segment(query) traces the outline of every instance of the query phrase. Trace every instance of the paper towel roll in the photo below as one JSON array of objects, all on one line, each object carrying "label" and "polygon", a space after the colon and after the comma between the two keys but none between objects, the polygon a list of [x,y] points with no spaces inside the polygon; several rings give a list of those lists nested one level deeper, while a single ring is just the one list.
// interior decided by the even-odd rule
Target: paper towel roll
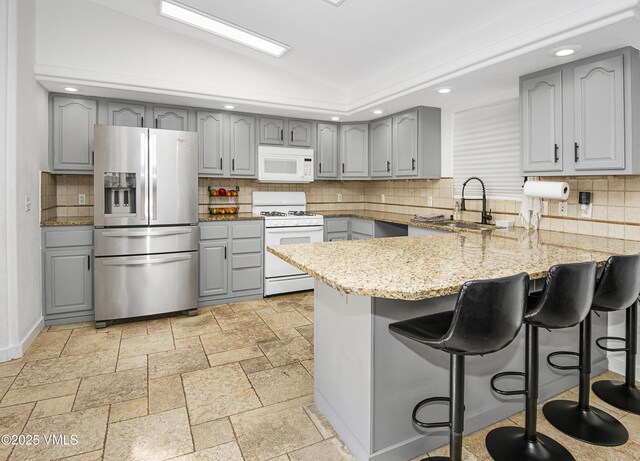
[{"label": "paper towel roll", "polygon": [[564,201],[568,199],[569,195],[569,187],[568,183],[564,182],[536,181],[527,181],[524,186],[524,196],[535,197],[550,199],[555,199]]}]

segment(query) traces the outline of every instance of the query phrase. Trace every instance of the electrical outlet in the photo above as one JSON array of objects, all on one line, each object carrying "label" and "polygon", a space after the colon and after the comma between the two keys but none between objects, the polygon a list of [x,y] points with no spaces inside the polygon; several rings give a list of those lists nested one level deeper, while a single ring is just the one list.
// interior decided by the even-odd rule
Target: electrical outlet
[{"label": "electrical outlet", "polygon": [[84,194],[78,194],[78,204],[81,205],[85,205],[86,203],[86,195]]},{"label": "electrical outlet", "polygon": [[561,201],[558,205],[558,215],[561,216],[567,216],[567,202],[565,201]]},{"label": "electrical outlet", "polygon": [[338,192],[337,197],[338,202],[342,202],[343,196],[340,192],[339,194]]},{"label": "electrical outlet", "polygon": [[385,194],[381,194],[381,203],[385,203]]},{"label": "electrical outlet", "polygon": [[31,198],[29,195],[25,195],[24,202],[25,212],[30,212],[31,208]]},{"label": "electrical outlet", "polygon": [[427,206],[433,206],[433,196],[428,196],[427,199]]},{"label": "electrical outlet", "polygon": [[548,215],[549,211],[549,202],[547,201],[542,201],[542,215]]},{"label": "electrical outlet", "polygon": [[581,205],[581,216],[585,218],[591,218],[592,216],[592,212],[593,204],[588,204],[590,205]]}]

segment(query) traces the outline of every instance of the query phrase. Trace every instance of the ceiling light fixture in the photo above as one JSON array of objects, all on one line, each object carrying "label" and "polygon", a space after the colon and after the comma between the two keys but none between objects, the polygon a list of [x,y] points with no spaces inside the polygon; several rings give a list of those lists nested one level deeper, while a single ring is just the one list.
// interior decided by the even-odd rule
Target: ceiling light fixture
[{"label": "ceiling light fixture", "polygon": [[582,49],[582,47],[578,45],[565,45],[560,47],[555,48],[549,51],[548,54],[555,57],[566,57],[572,55],[576,53]]},{"label": "ceiling light fixture", "polygon": [[78,92],[78,89],[73,87],[65,87],[64,90],[68,92]]},{"label": "ceiling light fixture", "polygon": [[281,57],[288,51],[289,47],[251,31],[240,27],[205,13],[179,3],[171,1],[162,0],[160,3],[160,14],[167,17],[175,20],[198,28],[249,47],[253,48],[271,55],[275,57]]},{"label": "ceiling light fixture", "polygon": [[223,107],[226,109],[230,110],[235,109],[235,106],[234,106],[230,104],[225,104]]},{"label": "ceiling light fixture", "polygon": [[339,6],[345,1],[343,0],[324,0],[331,4],[335,6]]},{"label": "ceiling light fixture", "polygon": [[342,119],[339,117],[335,116],[330,118],[332,119],[330,120],[335,121],[339,121]]},{"label": "ceiling light fixture", "polygon": [[375,109],[377,110],[373,110],[372,113],[376,115],[379,115],[384,113],[384,110],[380,109]]},{"label": "ceiling light fixture", "polygon": [[440,87],[442,88],[438,88],[437,91],[440,94],[448,94],[452,92],[453,90],[453,88],[447,87]]}]

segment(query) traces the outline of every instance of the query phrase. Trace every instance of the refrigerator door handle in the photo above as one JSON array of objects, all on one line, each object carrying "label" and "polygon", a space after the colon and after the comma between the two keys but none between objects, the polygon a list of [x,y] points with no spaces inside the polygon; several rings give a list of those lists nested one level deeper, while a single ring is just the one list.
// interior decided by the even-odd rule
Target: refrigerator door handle
[{"label": "refrigerator door handle", "polygon": [[186,255],[172,256],[159,258],[155,257],[142,259],[114,258],[107,260],[102,261],[102,266],[133,266],[157,264],[162,264],[182,261],[186,260],[190,260],[192,257],[191,253]]},{"label": "refrigerator door handle", "polygon": [[142,221],[147,222],[147,209],[146,199],[147,193],[146,194],[147,173],[148,175],[147,166],[147,133],[140,133],[140,168],[141,172],[140,177],[140,190],[139,194],[140,206],[140,218]]},{"label": "refrigerator door handle", "polygon": [[187,234],[192,234],[192,227],[188,227],[183,229],[178,229],[160,230],[154,229],[132,230],[111,230],[102,232],[100,236],[107,237],[145,237],[168,236]]},{"label": "refrigerator door handle", "polygon": [[157,137],[156,133],[150,133],[150,145],[149,149],[150,165],[150,182],[151,187],[149,199],[150,215],[150,221],[153,221],[157,220]]}]

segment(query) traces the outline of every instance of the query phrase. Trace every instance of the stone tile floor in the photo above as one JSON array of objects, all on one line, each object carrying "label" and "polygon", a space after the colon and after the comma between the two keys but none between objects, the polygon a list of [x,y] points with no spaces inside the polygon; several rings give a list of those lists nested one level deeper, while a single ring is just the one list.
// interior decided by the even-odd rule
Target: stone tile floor
[{"label": "stone tile floor", "polygon": [[[118,460],[262,461],[349,460],[353,458],[313,403],[313,293],[301,293],[201,309],[196,317],[177,316],[115,325],[96,331],[91,323],[45,327],[22,359],[0,364],[0,434],[39,435],[39,443],[28,446],[0,445],[0,460]],[[580,460],[640,460],[640,417],[611,408],[594,397],[594,403],[621,419],[631,433],[631,440],[622,447],[604,448],[580,443],[560,434],[539,415],[539,429],[564,444]],[[489,428],[465,437],[465,460],[490,460],[483,443]],[[67,444],[47,444],[42,435],[67,435]],[[524,415],[520,414],[493,426],[523,424]],[[577,399],[576,389],[567,392],[568,398]],[[447,454],[444,446],[431,455]]]}]

